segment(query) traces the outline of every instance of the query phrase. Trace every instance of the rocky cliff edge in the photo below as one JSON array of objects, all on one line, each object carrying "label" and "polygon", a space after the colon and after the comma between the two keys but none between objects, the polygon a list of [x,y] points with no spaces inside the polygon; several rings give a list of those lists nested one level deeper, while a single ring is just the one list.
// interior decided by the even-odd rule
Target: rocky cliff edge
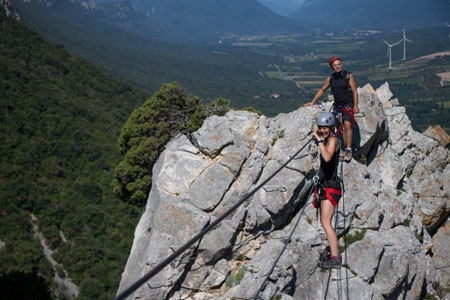
[{"label": "rocky cliff edge", "polygon": [[[450,212],[449,193],[450,180],[449,151],[433,139],[413,130],[404,107],[400,106],[386,83],[375,91],[370,85],[358,89],[361,113],[356,116],[357,125],[354,131],[355,158],[342,166],[345,192],[339,204],[337,230],[345,261],[342,270],[324,271],[317,267],[320,256],[326,249],[327,243],[324,233],[307,196],[319,163],[317,146],[312,142],[291,163],[239,208],[175,261],[133,293],[128,299],[181,299],[198,300],[221,299],[252,299],[281,250],[303,207],[307,203],[305,212],[290,242],[258,299],[420,299],[426,297],[441,299],[448,297],[450,282],[450,228],[448,217]],[[153,183],[145,210],[137,227],[131,252],[120,283],[119,292],[131,285],[206,226],[277,169],[310,139],[316,116],[322,111],[317,107],[307,107],[271,118],[241,111],[230,111],[223,117],[211,116],[193,136],[180,135],[169,142],[153,170]]]}]

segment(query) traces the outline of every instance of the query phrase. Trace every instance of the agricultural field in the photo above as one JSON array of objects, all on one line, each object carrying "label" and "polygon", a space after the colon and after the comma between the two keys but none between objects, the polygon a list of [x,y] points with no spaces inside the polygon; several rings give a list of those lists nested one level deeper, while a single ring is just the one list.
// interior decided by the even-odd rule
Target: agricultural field
[{"label": "agricultural field", "polygon": [[423,131],[431,125],[441,125],[450,135],[450,39],[445,28],[431,28],[418,30],[406,30],[407,38],[414,42],[406,44],[406,59],[403,61],[403,43],[392,49],[392,70],[388,69],[389,61],[386,55],[387,48],[382,39],[386,40],[392,43],[401,39],[402,31],[394,32],[370,31],[361,33],[357,31],[335,32],[319,31],[295,35],[284,39],[279,36],[256,36],[242,38],[252,41],[253,45],[262,44],[257,47],[246,47],[250,50],[261,53],[283,58],[284,64],[270,65],[261,73],[268,77],[291,81],[307,98],[304,102],[310,101],[327,76],[332,72],[327,63],[330,56],[339,55],[343,60],[344,68],[352,72],[357,80],[357,84],[361,87],[369,82],[375,89],[387,81],[395,98],[399,99],[401,105],[405,106],[413,126],[416,130]]}]

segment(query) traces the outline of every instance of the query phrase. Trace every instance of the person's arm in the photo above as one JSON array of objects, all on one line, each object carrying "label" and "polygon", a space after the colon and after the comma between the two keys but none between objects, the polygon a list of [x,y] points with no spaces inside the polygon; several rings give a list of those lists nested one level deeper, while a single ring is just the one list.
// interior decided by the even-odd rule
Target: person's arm
[{"label": "person's arm", "polygon": [[321,97],[330,86],[330,77],[327,77],[327,78],[324,83],[322,87],[318,90],[312,101],[305,104],[303,105],[306,106],[313,106],[316,101]]},{"label": "person's arm", "polygon": [[325,144],[322,138],[317,138],[318,142],[318,144],[321,154],[322,158],[327,162],[329,162],[330,161],[337,150],[338,141],[336,137],[331,137],[326,145]]},{"label": "person's arm", "polygon": [[358,102],[358,98],[357,85],[353,75],[350,74],[350,76],[349,83],[352,90],[353,95],[354,105],[353,109],[354,113],[358,113],[359,111]]}]

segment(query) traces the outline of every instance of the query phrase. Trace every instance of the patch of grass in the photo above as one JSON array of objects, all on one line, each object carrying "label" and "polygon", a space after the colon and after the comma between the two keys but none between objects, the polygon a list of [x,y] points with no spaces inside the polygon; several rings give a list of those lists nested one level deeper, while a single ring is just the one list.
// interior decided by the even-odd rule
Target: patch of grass
[{"label": "patch of grass", "polygon": [[278,71],[267,71],[265,72],[264,72],[267,77],[272,78],[279,79],[283,79]]},{"label": "patch of grass", "polygon": [[277,136],[272,139],[272,144],[271,142],[272,147],[277,141],[279,139],[284,137],[284,129],[282,130],[277,130]]},{"label": "patch of grass", "polygon": [[424,299],[427,300],[435,300],[435,298],[432,294],[428,293],[427,293]]},{"label": "patch of grass", "polygon": [[355,276],[357,276],[357,272],[350,268],[348,264],[342,264],[342,268],[343,267],[347,269]]},{"label": "patch of grass", "polygon": [[362,229],[361,231],[355,231],[355,233],[353,234],[348,234],[344,235],[343,240],[344,238],[344,246],[339,246],[340,251],[341,253],[344,252],[347,247],[354,243],[363,239],[366,233],[366,229]]},{"label": "patch of grass", "polygon": [[236,258],[237,261],[241,261],[241,263],[244,259],[243,255],[241,254],[239,254]]},{"label": "patch of grass", "polygon": [[397,189],[397,196],[399,196],[403,193],[407,191],[403,188],[399,188],[401,189]]},{"label": "patch of grass", "polygon": [[408,218],[406,218],[402,223],[403,226],[408,227],[410,226],[411,220]]},{"label": "patch of grass", "polygon": [[236,274],[232,274],[228,275],[225,282],[227,287],[231,288],[232,287],[240,284],[241,281],[245,273],[246,269],[245,265],[238,270]]},{"label": "patch of grass", "polygon": [[355,159],[360,163],[363,164],[367,164],[367,157],[365,155],[362,154],[360,155]]}]

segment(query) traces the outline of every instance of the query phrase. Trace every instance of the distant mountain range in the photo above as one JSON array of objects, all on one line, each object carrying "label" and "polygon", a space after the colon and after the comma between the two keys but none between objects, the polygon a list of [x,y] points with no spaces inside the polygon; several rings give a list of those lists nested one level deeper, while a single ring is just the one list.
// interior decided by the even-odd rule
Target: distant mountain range
[{"label": "distant mountain range", "polygon": [[286,16],[293,13],[301,4],[305,0],[258,0],[259,2],[276,13],[283,16]]},{"label": "distant mountain range", "polygon": [[278,15],[260,3],[256,0],[137,0],[135,3],[138,10],[148,16],[167,26],[174,31],[196,36],[211,36],[226,32],[241,34],[246,33],[250,34],[268,32],[277,32],[290,29],[294,29],[295,25],[293,21]]},{"label": "distant mountain range", "polygon": [[[254,106],[269,115],[281,112],[273,104],[270,95],[275,92],[283,95],[287,111],[299,105],[300,98],[298,88],[290,82],[261,76],[260,71],[265,69],[267,65],[281,63],[280,58],[246,52],[239,49],[218,50],[214,47],[196,45],[176,36],[182,36],[182,33],[175,33],[153,18],[148,18],[128,1],[112,2],[95,5],[93,10],[66,0],[58,0],[50,7],[45,3],[32,0],[31,3],[13,0],[13,4],[19,12],[22,22],[51,41],[65,46],[72,52],[84,57],[99,66],[108,73],[132,83],[136,86],[152,93],[156,92],[162,84],[175,81],[179,82],[190,95],[194,94],[207,101],[213,100],[219,97],[229,99],[234,107]],[[217,37],[213,40],[203,39],[210,43],[218,43]],[[252,100],[255,95],[261,98],[256,102]],[[195,37],[200,41],[204,35]],[[162,41],[169,38],[171,42]]]},{"label": "distant mountain range", "polygon": [[359,27],[396,27],[400,26],[417,27],[433,26],[450,20],[450,0],[434,0],[430,1],[418,0],[380,0],[376,1],[370,0],[343,0],[339,1],[331,0],[306,0],[290,17],[297,19],[308,20],[319,23],[342,27],[358,26]]}]

